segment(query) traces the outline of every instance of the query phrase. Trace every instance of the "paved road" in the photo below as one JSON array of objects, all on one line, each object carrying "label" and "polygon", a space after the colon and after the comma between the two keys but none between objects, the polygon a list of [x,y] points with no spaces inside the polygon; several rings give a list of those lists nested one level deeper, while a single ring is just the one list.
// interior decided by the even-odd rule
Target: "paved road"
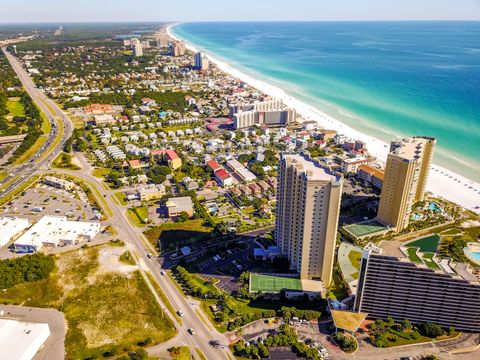
[{"label": "paved road", "polygon": [[[66,141],[70,136],[72,132],[72,127],[71,123],[63,112],[54,102],[47,98],[45,94],[35,87],[35,85],[21,65],[19,61],[4,48],[2,50],[19,78],[28,94],[41,110],[48,118],[52,125],[51,132],[49,133],[46,141],[35,155],[26,162],[19,166],[7,168],[9,175],[0,182],[0,188],[11,182],[6,188],[2,189],[0,195],[4,196],[20,186],[37,173],[40,169],[45,168],[59,155],[63,148]],[[60,120],[64,127],[61,141],[52,148],[58,133]]]},{"label": "paved road", "polygon": [[[180,324],[172,317],[179,332],[177,336],[179,344],[184,344],[188,346],[192,349],[199,348],[208,359],[229,359],[227,353],[231,354],[228,348],[224,349],[214,348],[209,345],[209,341],[214,340],[218,340],[223,344],[227,344],[228,340],[224,335],[217,332],[213,326],[206,321],[207,317],[199,308],[191,303],[183,296],[169,277],[161,275],[160,267],[156,259],[149,259],[147,255],[152,251],[147,246],[147,241],[128,220],[125,209],[120,206],[115,202],[112,191],[105,189],[97,178],[91,175],[86,173],[68,170],[56,170],[56,171],[79,178],[95,186],[113,213],[109,220],[114,225],[120,239],[124,240],[129,250],[137,256],[137,261],[142,272],[146,271],[151,273],[160,285],[165,294],[175,309],[183,311],[182,324]],[[192,327],[195,331],[195,335],[191,335],[186,331]],[[199,317],[198,313],[202,314],[203,320]],[[147,277],[145,282],[150,283]],[[165,307],[164,310],[168,312]]]},{"label": "paved road", "polygon": [[0,310],[4,310],[4,314],[1,318],[25,322],[40,323],[48,323],[51,334],[45,343],[44,347],[38,352],[34,358],[34,360],[41,360],[60,359],[64,358],[65,349],[64,344],[66,332],[66,321],[62,312],[52,309],[44,309],[19,306],[5,305],[0,305]]},{"label": "paved road", "polygon": [[[145,271],[150,272],[158,282],[175,309],[183,311],[182,325],[172,317],[179,332],[177,336],[179,344],[185,344],[192,349],[199,348],[208,359],[229,359],[233,357],[229,349],[215,349],[209,345],[209,340],[219,340],[222,344],[227,344],[227,339],[210,325],[199,317],[200,309],[188,302],[169,278],[161,275],[157,259],[149,259],[147,254],[151,251],[146,244],[146,240],[129,221],[123,208],[114,201],[113,193],[103,187],[99,180],[89,173],[90,167],[80,172],[65,170],[61,172],[83,179],[93,185],[103,197],[108,207],[112,210],[113,214],[110,220],[115,227],[120,238],[125,241],[127,246],[136,256],[145,281],[151,286],[149,279],[145,275]],[[17,60],[4,49],[2,49],[32,99],[49,118],[53,125],[51,130],[58,129],[57,121],[61,121],[65,127],[62,140],[43,160],[35,161],[42,157],[38,153],[32,161],[10,171],[13,175],[4,180],[3,184],[18,177],[15,181],[4,190],[2,194],[6,194],[36,174],[46,171],[51,161],[55,159],[62,150],[64,143],[72,132],[71,122],[59,107],[36,88],[33,82]],[[51,145],[55,135],[53,130],[46,144]],[[186,331],[192,327],[195,331],[195,335],[191,335]],[[47,145],[39,153],[45,153]],[[203,319],[207,319],[206,315],[202,314]],[[160,299],[156,296],[158,302],[162,303]],[[195,352],[194,357],[199,358]],[[168,312],[164,305],[164,310]]]}]

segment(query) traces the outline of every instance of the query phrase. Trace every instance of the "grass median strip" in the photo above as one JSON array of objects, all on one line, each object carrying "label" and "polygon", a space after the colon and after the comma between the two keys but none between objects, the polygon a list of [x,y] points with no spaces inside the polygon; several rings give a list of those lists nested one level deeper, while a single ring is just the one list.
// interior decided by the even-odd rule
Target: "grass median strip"
[{"label": "grass median strip", "polygon": [[205,356],[201,350],[199,348],[195,348],[195,350],[197,354],[201,360],[207,360]]},{"label": "grass median strip", "polygon": [[168,299],[158,283],[151,273],[147,272],[146,273],[146,274],[155,290],[162,302],[164,304],[171,314],[177,321],[180,325],[182,325],[182,321],[180,317],[177,315],[176,311],[171,303]]},{"label": "grass median strip", "polygon": [[0,198],[0,205],[4,205],[6,203],[10,201],[19,194],[20,194],[35,183],[36,182],[37,182],[40,177],[39,175],[36,175],[18,187],[13,191],[7,195],[3,197]]}]

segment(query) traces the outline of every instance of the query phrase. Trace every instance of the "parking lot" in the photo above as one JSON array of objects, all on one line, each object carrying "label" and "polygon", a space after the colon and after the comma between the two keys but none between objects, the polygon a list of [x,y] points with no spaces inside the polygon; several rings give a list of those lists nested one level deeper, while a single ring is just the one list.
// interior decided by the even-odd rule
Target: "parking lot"
[{"label": "parking lot", "polygon": [[66,216],[73,220],[87,221],[92,220],[98,220],[94,210],[82,192],[70,193],[66,191],[50,187],[39,183],[36,187],[26,190],[24,194],[19,196],[12,200],[10,204],[0,209],[0,215],[18,216],[28,218],[33,221],[36,221],[43,216],[48,215]]}]

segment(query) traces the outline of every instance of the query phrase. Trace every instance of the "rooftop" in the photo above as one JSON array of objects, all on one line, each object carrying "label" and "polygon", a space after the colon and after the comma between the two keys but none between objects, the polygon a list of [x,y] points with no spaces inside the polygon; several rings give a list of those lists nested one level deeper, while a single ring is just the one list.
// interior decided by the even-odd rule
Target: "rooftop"
[{"label": "rooftop", "polygon": [[414,161],[418,159],[423,151],[427,143],[435,142],[435,139],[428,137],[412,137],[406,138],[400,141],[393,141],[391,145],[391,153],[407,160]]},{"label": "rooftop", "polygon": [[293,164],[298,171],[304,172],[307,176],[309,180],[316,180],[334,182],[338,182],[341,180],[341,176],[335,174],[329,170],[321,166],[317,163],[313,161],[302,155],[296,154],[286,154],[282,156],[288,164]]},{"label": "rooftop", "polygon": [[50,330],[48,324],[44,323],[32,323],[6,319],[0,319],[0,348],[1,350],[0,359],[32,359],[48,338],[50,334]]}]

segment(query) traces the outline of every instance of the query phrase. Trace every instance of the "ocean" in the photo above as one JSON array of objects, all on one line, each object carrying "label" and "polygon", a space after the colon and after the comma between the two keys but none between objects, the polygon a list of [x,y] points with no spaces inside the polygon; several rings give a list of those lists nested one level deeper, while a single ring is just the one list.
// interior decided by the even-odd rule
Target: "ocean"
[{"label": "ocean", "polygon": [[436,137],[438,145],[434,162],[475,181],[480,181],[480,22],[246,22],[182,23],[172,28],[173,33],[246,73],[285,90],[288,94],[311,105],[362,132],[388,142],[403,136],[423,135]]}]

